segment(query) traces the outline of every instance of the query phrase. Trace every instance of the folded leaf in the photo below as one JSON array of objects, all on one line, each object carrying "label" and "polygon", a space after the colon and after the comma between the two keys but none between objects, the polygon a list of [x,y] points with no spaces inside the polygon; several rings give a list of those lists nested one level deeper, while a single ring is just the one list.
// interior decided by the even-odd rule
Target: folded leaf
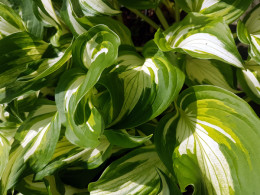
[{"label": "folded leaf", "polygon": [[223,89],[213,86],[196,86],[185,90],[179,97],[177,101],[178,108],[176,112],[165,117],[161,122],[157,131],[161,132],[160,143],[166,145],[162,151],[173,157],[172,163],[182,192],[184,192],[186,187],[191,184],[195,189],[195,194],[254,194],[258,189],[257,184],[260,178],[260,169],[258,165],[258,160],[260,153],[260,145],[258,141],[260,137],[259,127],[260,123],[259,119],[249,105],[237,96]]},{"label": "folded leaf", "polygon": [[113,8],[110,2],[111,1],[105,0],[79,0],[79,3],[85,15],[89,16],[104,15],[112,15],[119,14],[120,12],[120,11]]},{"label": "folded leaf", "polygon": [[[72,143],[82,147],[89,147],[96,148],[100,143],[98,139],[104,129],[103,118],[97,109],[89,101],[89,95],[94,86],[97,82],[104,69],[112,65],[117,57],[118,51],[118,47],[120,43],[119,37],[105,25],[97,25],[89,30],[89,31],[79,36],[75,41],[73,45],[72,52],[73,60],[79,65],[87,71],[87,73],[83,72],[80,76],[77,73],[70,76],[73,82],[66,82],[66,85],[61,83],[57,93],[61,92],[60,97],[64,99],[61,104],[58,105],[59,109],[64,113],[66,113],[67,124],[66,137]],[[66,111],[62,106],[66,105]],[[66,94],[61,91],[67,90]]]},{"label": "folded leaf", "polygon": [[168,29],[164,33],[160,30],[156,32],[154,40],[161,50],[166,51],[172,50],[178,52],[186,53],[196,58],[207,59],[216,59],[240,68],[243,68],[243,63],[240,55],[236,47],[233,37],[229,28],[225,23],[222,18],[214,18],[206,16],[201,14],[195,13],[190,13],[180,22],[175,24]]},{"label": "folded leaf", "polygon": [[216,17],[223,17],[224,19],[227,23],[231,23],[241,16],[247,9],[252,2],[252,0],[246,0],[248,1],[240,0],[230,0],[226,1],[220,0],[176,0],[176,3],[183,9],[187,12],[197,12],[202,13],[209,16]]}]

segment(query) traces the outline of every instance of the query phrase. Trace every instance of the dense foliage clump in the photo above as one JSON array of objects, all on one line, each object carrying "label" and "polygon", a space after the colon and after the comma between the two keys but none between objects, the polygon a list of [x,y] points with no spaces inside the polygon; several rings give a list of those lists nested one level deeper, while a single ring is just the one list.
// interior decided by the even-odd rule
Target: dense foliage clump
[{"label": "dense foliage clump", "polygon": [[141,194],[145,195],[152,194],[170,195],[174,194],[234,194],[251,195],[258,193],[260,178],[260,110],[260,5],[258,1],[244,0],[103,0],[0,0],[0,174],[0,194],[48,195],[99,194]]}]

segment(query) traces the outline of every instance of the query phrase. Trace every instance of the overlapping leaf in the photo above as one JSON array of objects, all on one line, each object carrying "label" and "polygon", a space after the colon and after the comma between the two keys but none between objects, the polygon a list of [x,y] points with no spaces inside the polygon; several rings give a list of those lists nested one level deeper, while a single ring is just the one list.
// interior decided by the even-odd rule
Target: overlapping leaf
[{"label": "overlapping leaf", "polygon": [[249,54],[251,58],[255,60],[258,63],[260,63],[260,21],[260,5],[257,5],[256,7],[249,12],[243,20],[244,21],[239,20],[238,22],[237,29],[238,39],[239,37],[240,41],[250,46]]},{"label": "overlapping leaf", "polygon": [[253,100],[257,103],[260,104],[260,65],[255,62],[252,60],[248,61],[247,60],[245,67],[247,68],[244,70],[237,70],[237,74],[239,82],[246,94]]},{"label": "overlapping leaf", "polygon": [[111,154],[111,148],[110,144],[106,138],[104,137],[101,138],[101,143],[98,147],[94,148],[88,148],[84,149],[72,144],[64,137],[57,143],[57,145],[55,151],[52,157],[52,159],[46,167],[45,167],[35,175],[35,180],[39,180],[44,178],[46,176],[51,175],[55,173],[59,170],[66,168],[64,167],[72,166],[73,164],[77,164],[89,169],[92,169],[97,167],[103,163]]},{"label": "overlapping leaf", "polygon": [[[150,56],[149,52],[145,51],[147,58],[142,57],[131,49],[121,50],[118,60],[118,64],[113,66],[111,69],[106,71],[102,76],[99,83],[106,88],[110,95],[110,99],[105,98],[101,100],[107,94],[102,91],[101,96],[97,95],[96,101],[101,101],[96,105],[101,111],[105,118],[108,125],[117,128],[128,128],[137,126],[157,116],[165,110],[171,103],[179,92],[184,82],[184,75],[175,65],[176,61],[171,62],[165,57],[163,53],[159,51],[156,55]],[[111,106],[108,110],[104,110],[102,101],[106,101],[106,104]],[[148,47],[148,50],[159,50],[155,47]]]},{"label": "overlapping leaf", "polygon": [[[165,117],[160,124],[158,128],[156,145],[167,165],[172,164],[182,191],[189,185],[195,186],[195,194],[253,194],[258,190],[257,184],[259,180],[259,176],[260,170],[258,165],[258,161],[260,153],[258,140],[260,135],[259,127],[260,121],[254,112],[247,103],[230,92],[213,86],[198,86],[187,89],[179,97],[177,103],[178,108],[176,112]],[[172,156],[173,158],[167,158]]]},{"label": "overlapping leaf", "polygon": [[187,12],[197,12],[202,13],[209,16],[216,17],[223,17],[224,19],[227,23],[231,23],[241,16],[247,9],[252,2],[252,0],[246,0],[248,1],[240,0],[230,0],[226,1],[222,0],[176,0],[176,3],[183,9]]},{"label": "overlapping leaf", "polygon": [[98,14],[99,15],[87,16],[83,16],[82,10],[77,6],[74,4],[69,0],[65,0],[63,3],[63,8],[62,6],[61,14],[64,20],[70,29],[72,33],[76,36],[80,35],[96,25],[101,24],[103,24],[107,26],[119,36],[121,41],[121,44],[133,45],[131,38],[131,33],[127,27],[122,23],[112,18],[103,16]]},{"label": "overlapping leaf", "polygon": [[121,13],[119,12],[121,11],[117,10],[112,6],[110,1],[106,0],[79,0],[79,3],[81,7],[83,12],[88,16],[105,15],[113,15]]},{"label": "overlapping leaf", "polygon": [[24,25],[21,18],[17,15],[15,11],[10,8],[6,5],[0,2],[0,39],[1,39],[5,36],[7,36],[14,33],[24,31],[25,29]]},{"label": "overlapping leaf", "polygon": [[[61,112],[66,113],[67,125],[66,136],[68,140],[77,145],[83,147],[97,147],[99,143],[98,139],[104,129],[104,126],[102,117],[96,108],[88,100],[91,91],[98,80],[104,69],[112,65],[116,59],[118,52],[118,47],[120,43],[119,37],[105,25],[97,25],[89,30],[87,33],[80,35],[74,43],[73,48],[73,60],[88,72],[79,74],[74,69],[60,80],[66,78],[66,82],[66,83],[61,82],[57,89],[58,98],[61,98],[58,108]],[[67,78],[69,74],[70,79]]]},{"label": "overlapping leaf", "polygon": [[237,92],[235,85],[234,71],[230,65],[220,61],[214,60],[207,60],[201,59],[191,58],[187,56],[185,59],[184,65],[183,69],[185,70],[187,77],[186,79],[188,84],[191,86],[192,85],[209,84],[221,87],[228,90],[232,92]]},{"label": "overlapping leaf", "polygon": [[[31,116],[18,130],[16,136],[16,140],[13,144],[11,152],[9,158],[9,160],[4,170],[3,175],[1,182],[1,193],[6,194],[8,189],[12,188],[19,180],[22,174],[30,173],[30,170],[39,171],[50,161],[53,154],[59,137],[60,127],[59,117],[56,111],[56,105],[44,105],[44,104],[38,108]],[[28,171],[28,164],[30,168]]]},{"label": "overlapping leaf", "polygon": [[156,169],[157,168],[166,171],[156,152],[155,151],[153,146],[147,146],[135,150],[129,153],[123,157],[115,161],[110,165],[107,168],[103,173],[97,182],[91,183],[89,185],[90,194],[127,194],[158,194],[160,191],[160,177]]},{"label": "overlapping leaf", "polygon": [[190,13],[180,22],[175,24],[168,29],[164,32],[158,31],[155,35],[155,41],[161,50],[165,51],[169,51],[171,50],[179,52],[184,52],[196,58],[209,59],[216,59],[234,66],[241,68],[243,67],[243,63],[239,53],[238,52],[230,30],[228,26],[224,22],[222,18],[214,18],[203,15],[196,13]]}]

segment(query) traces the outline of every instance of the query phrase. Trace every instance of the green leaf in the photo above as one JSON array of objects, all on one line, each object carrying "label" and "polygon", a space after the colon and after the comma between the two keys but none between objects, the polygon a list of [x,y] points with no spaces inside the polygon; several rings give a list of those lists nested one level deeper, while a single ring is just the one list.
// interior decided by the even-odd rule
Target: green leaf
[{"label": "green leaf", "polygon": [[41,182],[34,182],[33,180],[34,174],[27,176],[20,181],[15,187],[15,189],[19,191],[19,192],[23,194],[38,195],[49,195],[48,193],[45,185],[44,182],[40,181]]},{"label": "green leaf", "polygon": [[[59,137],[60,131],[60,126],[59,117],[55,110],[56,110],[54,105],[43,105],[38,108],[31,116],[31,117],[20,126],[15,136],[16,140],[13,144],[8,163],[4,170],[1,182],[1,190],[2,194],[6,194],[7,190],[13,187],[19,180],[24,173],[25,175],[31,172],[30,170],[32,170],[36,172],[42,169],[51,159],[51,157],[54,152]],[[28,171],[28,165],[30,168]]]},{"label": "green leaf", "polygon": [[15,11],[2,3],[0,3],[0,39],[11,34],[25,30],[25,28],[23,24],[22,19],[17,15]]},{"label": "green leaf", "polygon": [[162,170],[164,170],[163,164],[158,157],[155,151],[153,146],[148,146],[137,149],[129,153],[123,157],[111,163],[106,169],[101,176],[98,181],[89,184],[89,188],[90,194],[141,194],[158,194],[160,191],[160,177],[156,169],[159,168]]},{"label": "green leaf", "polygon": [[260,4],[258,4],[255,8],[250,11],[243,20],[244,21],[239,20],[237,26],[237,32],[239,40],[244,43],[250,46],[249,53],[250,57],[258,63],[260,63],[260,26],[259,28],[260,22]]},{"label": "green leaf", "polygon": [[52,36],[50,42],[55,46],[59,47],[60,45],[60,40],[61,36],[67,34],[68,32],[67,28],[57,13],[58,13],[56,9],[55,11],[53,4],[51,0],[34,0],[36,6],[37,5],[34,10],[36,13],[36,17],[40,20],[48,27],[55,27],[57,31],[55,35]]},{"label": "green leaf", "polygon": [[171,178],[162,171],[159,169],[157,169],[157,171],[159,175],[161,180],[161,184],[162,188],[159,194],[160,195],[164,195],[168,194],[181,195],[182,193],[181,194],[180,190],[175,182],[174,183],[172,178]]},{"label": "green leaf", "polygon": [[118,2],[127,7],[135,9],[147,9],[156,8],[160,2],[162,0],[132,0],[130,1],[126,0],[118,0]]},{"label": "green leaf", "polygon": [[[162,52],[158,52],[155,56],[144,58],[134,51],[128,48],[121,50],[118,59],[118,63],[106,71],[101,77],[99,84],[103,85],[110,94],[111,105],[108,112],[102,110],[104,104],[96,105],[102,114],[107,119],[106,123],[113,128],[131,128],[146,122],[162,113],[171,103],[175,98],[181,89],[184,81],[184,75],[175,65],[176,61],[171,62],[166,58]],[[100,92],[102,97],[103,93],[104,92]]]},{"label": "green leaf", "polygon": [[252,60],[248,61],[247,60],[245,67],[247,68],[244,70],[237,70],[237,74],[238,80],[241,86],[247,95],[254,101],[259,104],[260,104],[260,65],[255,62]]},{"label": "green leaf", "polygon": [[71,0],[64,0],[62,6],[60,13],[62,18],[73,34],[73,35],[77,36],[82,34],[83,33],[87,31],[87,29],[86,29],[76,20],[77,16],[74,10],[73,4],[72,4]]},{"label": "green leaf", "polygon": [[175,24],[168,29],[163,33],[160,29],[156,32],[154,40],[159,47],[163,51],[171,51],[171,50],[183,53],[186,53],[196,58],[207,59],[216,59],[240,68],[243,68],[243,62],[234,42],[233,37],[229,28],[225,23],[222,18],[214,18],[206,16],[201,14],[195,13],[190,13],[180,22]]},{"label": "green leaf", "polygon": [[[35,66],[34,62],[28,66],[26,71],[21,73],[19,76],[18,80],[21,81],[25,81],[29,82],[41,79],[48,76],[58,70],[61,69],[62,66],[66,64],[66,62],[70,59],[72,55],[70,54],[72,53],[71,46],[70,46],[64,51],[59,52],[58,56],[54,58],[51,58],[43,59],[38,62],[36,62],[37,68],[33,67]],[[30,69],[30,65],[31,65],[32,69],[31,71]]]},{"label": "green leaf", "polygon": [[19,32],[6,37],[0,41],[0,62],[1,60],[0,69],[1,67],[0,79],[1,81],[0,88],[6,87],[14,82],[18,77],[21,72],[25,71],[27,64],[34,62],[41,59],[48,46],[46,42],[40,40],[25,32]]},{"label": "green leaf", "polygon": [[35,180],[40,180],[44,178],[46,176],[51,175],[55,173],[60,170],[73,165],[80,165],[88,169],[93,169],[101,165],[111,154],[111,148],[110,144],[107,139],[103,136],[99,139],[101,139],[101,144],[95,148],[87,148],[85,149],[72,144],[64,137],[58,142],[54,153],[52,157],[52,159],[41,171],[37,172],[35,176]]},{"label": "green leaf", "polygon": [[30,0],[22,0],[24,1],[20,1],[21,11],[21,16],[29,33],[30,33],[36,37],[41,39],[43,38],[44,28],[43,23],[40,21],[38,19],[35,15],[34,10],[36,5],[35,5],[34,1]]},{"label": "green leaf", "polygon": [[7,165],[8,161],[9,153],[10,149],[11,149],[9,141],[1,134],[0,135],[0,159],[1,157],[0,166],[0,180],[2,177],[2,175],[6,165]]},{"label": "green leaf", "polygon": [[260,121],[254,112],[248,104],[238,97],[230,92],[214,86],[196,86],[185,90],[179,97],[177,101],[177,111],[168,115],[160,123],[157,131],[161,131],[161,144],[163,144],[161,152],[166,152],[168,156],[172,156],[172,162],[182,193],[189,184],[195,187],[195,194],[252,194],[256,193],[258,189],[257,184],[259,180],[260,170],[257,160],[260,154],[259,143],[260,133],[259,129]]},{"label": "green leaf", "polygon": [[140,136],[134,136],[129,134],[124,130],[106,130],[105,129],[104,134],[107,138],[111,144],[119,146],[125,148],[133,148],[143,144],[144,143],[148,141],[149,141],[152,136],[153,135],[145,136],[146,137]]},{"label": "green leaf", "polygon": [[105,15],[111,16],[109,15],[115,15],[121,13],[121,11],[119,10],[114,9],[109,0],[79,0],[79,3],[82,9],[83,13],[87,16]]},{"label": "green leaf", "polygon": [[112,65],[117,58],[120,41],[119,37],[105,25],[98,25],[93,27],[87,32],[79,36],[74,42],[72,52],[73,59],[75,63],[82,66],[87,71],[86,75],[82,76],[81,80],[77,80],[70,86],[67,88],[71,88],[67,106],[67,124],[66,137],[73,143],[82,147],[96,147],[99,143],[98,139],[104,128],[103,119],[98,110],[88,102],[90,92],[99,79],[104,69]]},{"label": "green leaf", "polygon": [[187,12],[198,12],[204,14],[208,16],[217,17],[223,17],[223,18],[226,22],[230,24],[231,23],[241,16],[247,9],[252,2],[252,0],[245,1],[243,0],[230,0],[226,1],[220,0],[194,0],[196,1],[190,0],[176,0],[176,2],[181,8]]},{"label": "green leaf", "polygon": [[94,26],[99,24],[103,24],[107,26],[119,36],[121,41],[121,44],[130,45],[134,46],[131,38],[131,33],[129,29],[121,22],[112,18],[103,16],[91,16],[93,17],[87,16],[89,17],[76,18],[80,25],[86,29],[89,29]]},{"label": "green leaf", "polygon": [[235,88],[234,79],[235,81],[234,75],[235,77],[234,72],[231,66],[230,65],[220,61],[214,60],[198,59],[187,56],[185,59],[184,66],[185,71],[187,76],[187,82],[190,86],[194,85],[207,84],[218,86],[228,90],[234,93],[238,92]]}]

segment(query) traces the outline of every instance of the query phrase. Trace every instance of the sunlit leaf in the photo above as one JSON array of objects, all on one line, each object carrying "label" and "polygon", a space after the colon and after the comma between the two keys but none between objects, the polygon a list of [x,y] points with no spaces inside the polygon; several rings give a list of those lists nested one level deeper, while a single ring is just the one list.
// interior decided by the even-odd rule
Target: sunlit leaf
[{"label": "sunlit leaf", "polygon": [[260,169],[258,165],[258,160],[260,153],[258,140],[260,135],[259,127],[260,121],[254,112],[247,103],[235,95],[223,89],[212,86],[196,86],[185,90],[179,97],[177,101],[177,111],[167,116],[161,122],[157,131],[161,132],[160,143],[166,145],[162,148],[170,157],[172,154],[172,164],[178,180],[180,187],[183,193],[188,185],[194,186],[196,194],[253,194],[258,190],[257,183],[259,180]]},{"label": "sunlit leaf", "polygon": [[216,17],[223,17],[224,19],[227,23],[231,23],[241,16],[247,9],[252,2],[252,0],[246,0],[248,1],[240,0],[230,0],[226,1],[220,0],[176,0],[179,6],[187,12],[197,12],[202,13],[209,16]]},{"label": "sunlit leaf", "polygon": [[160,192],[160,177],[157,172],[156,168],[165,169],[157,154],[152,146],[137,149],[129,153],[123,157],[115,161],[110,165],[107,168],[103,173],[97,182],[91,183],[89,185],[90,194],[120,194],[124,195],[129,194],[156,194]]},{"label": "sunlit leaf", "polygon": [[239,53],[237,49],[230,30],[228,26],[224,22],[222,18],[216,18],[208,17],[204,15],[196,13],[189,13],[180,23],[176,23],[164,32],[160,30],[155,34],[155,41],[161,50],[166,51],[170,51],[172,50],[178,52],[186,53],[196,58],[207,59],[216,59],[234,66],[241,68],[243,67],[243,63]]}]

